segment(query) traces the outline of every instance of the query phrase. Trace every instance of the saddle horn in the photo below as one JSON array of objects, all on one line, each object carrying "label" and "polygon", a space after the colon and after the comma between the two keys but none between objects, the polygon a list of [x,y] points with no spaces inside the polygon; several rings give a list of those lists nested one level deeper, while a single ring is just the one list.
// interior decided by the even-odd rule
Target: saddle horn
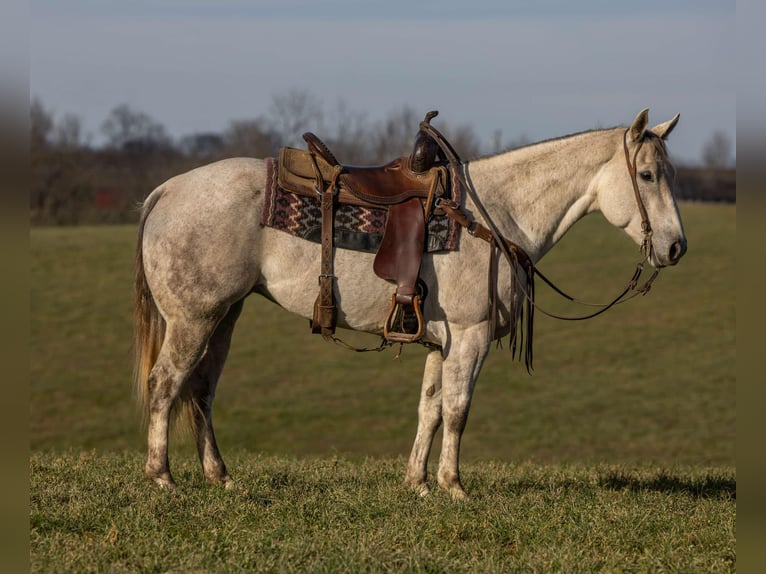
[{"label": "saddle horn", "polygon": [[[439,151],[439,147],[432,137],[421,128],[416,137],[413,149],[410,158],[410,168],[413,172],[420,173],[427,172],[434,164]],[[431,120],[438,115],[438,111],[434,110],[427,113],[423,122],[429,125]]]}]

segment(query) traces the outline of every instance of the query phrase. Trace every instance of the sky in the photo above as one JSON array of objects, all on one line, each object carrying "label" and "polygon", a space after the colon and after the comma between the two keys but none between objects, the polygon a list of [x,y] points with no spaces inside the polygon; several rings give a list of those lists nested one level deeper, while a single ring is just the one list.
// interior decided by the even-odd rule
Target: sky
[{"label": "sky", "polygon": [[734,0],[644,0],[640,2],[541,0],[534,1],[400,0],[370,1],[240,0],[32,0],[30,12],[30,93],[59,118],[68,112],[79,116],[96,144],[100,141],[100,125],[114,107],[124,102],[160,121],[174,138],[200,131],[222,132],[230,122],[267,114],[273,98],[294,89],[310,91],[330,110],[342,100],[349,109],[376,120],[406,105],[422,114],[434,108],[449,125],[469,125],[488,147],[496,130],[500,130],[504,142],[523,138],[536,141],[594,128],[629,124],[640,110],[649,107],[652,126],[681,113],[681,121],[668,142],[671,155],[686,162],[700,162],[703,146],[719,130],[736,144],[736,17]]}]

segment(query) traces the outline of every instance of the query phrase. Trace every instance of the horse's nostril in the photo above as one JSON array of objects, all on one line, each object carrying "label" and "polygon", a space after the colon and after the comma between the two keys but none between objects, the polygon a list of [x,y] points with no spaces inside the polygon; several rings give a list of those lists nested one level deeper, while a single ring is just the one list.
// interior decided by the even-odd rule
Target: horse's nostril
[{"label": "horse's nostril", "polygon": [[681,241],[675,241],[671,246],[669,254],[670,261],[675,263],[682,257],[686,250],[685,242]]}]

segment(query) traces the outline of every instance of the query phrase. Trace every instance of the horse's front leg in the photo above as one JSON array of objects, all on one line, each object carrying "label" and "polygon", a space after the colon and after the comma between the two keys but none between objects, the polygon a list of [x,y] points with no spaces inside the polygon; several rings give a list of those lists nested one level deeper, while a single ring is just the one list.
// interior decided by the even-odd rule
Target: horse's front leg
[{"label": "horse's front leg", "polygon": [[442,382],[442,350],[432,350],[427,356],[418,411],[418,426],[415,440],[408,463],[405,479],[405,483],[421,495],[427,495],[430,491],[427,482],[427,464],[433,440],[442,418],[441,392]]},{"label": "horse's front leg", "polygon": [[473,327],[453,333],[451,344],[445,349],[442,370],[442,416],[444,424],[442,449],[440,456],[437,478],[439,486],[449,492],[454,498],[463,499],[467,497],[460,480],[459,467],[460,441],[466,425],[475,383],[489,348],[486,323],[481,323]]}]

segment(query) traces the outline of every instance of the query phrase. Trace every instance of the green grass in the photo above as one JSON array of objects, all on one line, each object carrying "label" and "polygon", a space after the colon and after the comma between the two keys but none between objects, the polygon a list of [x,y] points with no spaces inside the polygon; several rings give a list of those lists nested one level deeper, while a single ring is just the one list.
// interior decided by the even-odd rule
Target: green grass
[{"label": "green grass", "polygon": [[468,487],[475,495],[469,502],[457,503],[441,492],[423,500],[400,485],[401,459],[369,459],[360,463],[329,457],[292,459],[239,452],[231,459],[240,470],[238,487],[231,491],[204,485],[193,462],[187,460],[178,465],[177,474],[187,486],[172,493],[152,488],[138,476],[143,461],[139,453],[102,455],[72,452],[63,454],[34,454],[31,461],[32,486],[31,513],[32,571],[79,572],[475,572],[506,571],[529,572],[727,572],[735,569],[735,481],[733,472],[700,468],[657,469],[598,466],[477,463],[467,465]]},{"label": "green grass", "polygon": [[[501,568],[524,571],[724,571],[734,567],[735,475],[735,207],[688,203],[681,206],[690,252],[676,268],[664,270],[650,293],[589,322],[563,324],[538,315],[535,331],[535,373],[530,377],[505,349],[491,352],[478,383],[462,450],[464,484],[474,499],[464,506],[439,495],[420,501],[400,486],[406,458],[413,439],[424,349],[410,345],[397,362],[393,352],[358,356],[311,335],[306,322],[255,296],[246,304],[216,399],[217,434],[228,466],[240,488],[231,493],[203,485],[190,439],[174,437],[171,461],[181,489],[172,495],[154,490],[141,476],[144,441],[131,395],[132,267],[135,227],[36,228],[31,231],[30,413],[31,467],[31,558],[34,571],[197,571],[264,570],[485,571]],[[567,290],[588,299],[610,299],[629,277],[639,253],[631,242],[596,216],[579,223],[542,263],[542,270]],[[539,303],[555,311],[581,311],[562,304],[539,284]],[[349,341],[376,345],[375,337],[344,332]]]}]

